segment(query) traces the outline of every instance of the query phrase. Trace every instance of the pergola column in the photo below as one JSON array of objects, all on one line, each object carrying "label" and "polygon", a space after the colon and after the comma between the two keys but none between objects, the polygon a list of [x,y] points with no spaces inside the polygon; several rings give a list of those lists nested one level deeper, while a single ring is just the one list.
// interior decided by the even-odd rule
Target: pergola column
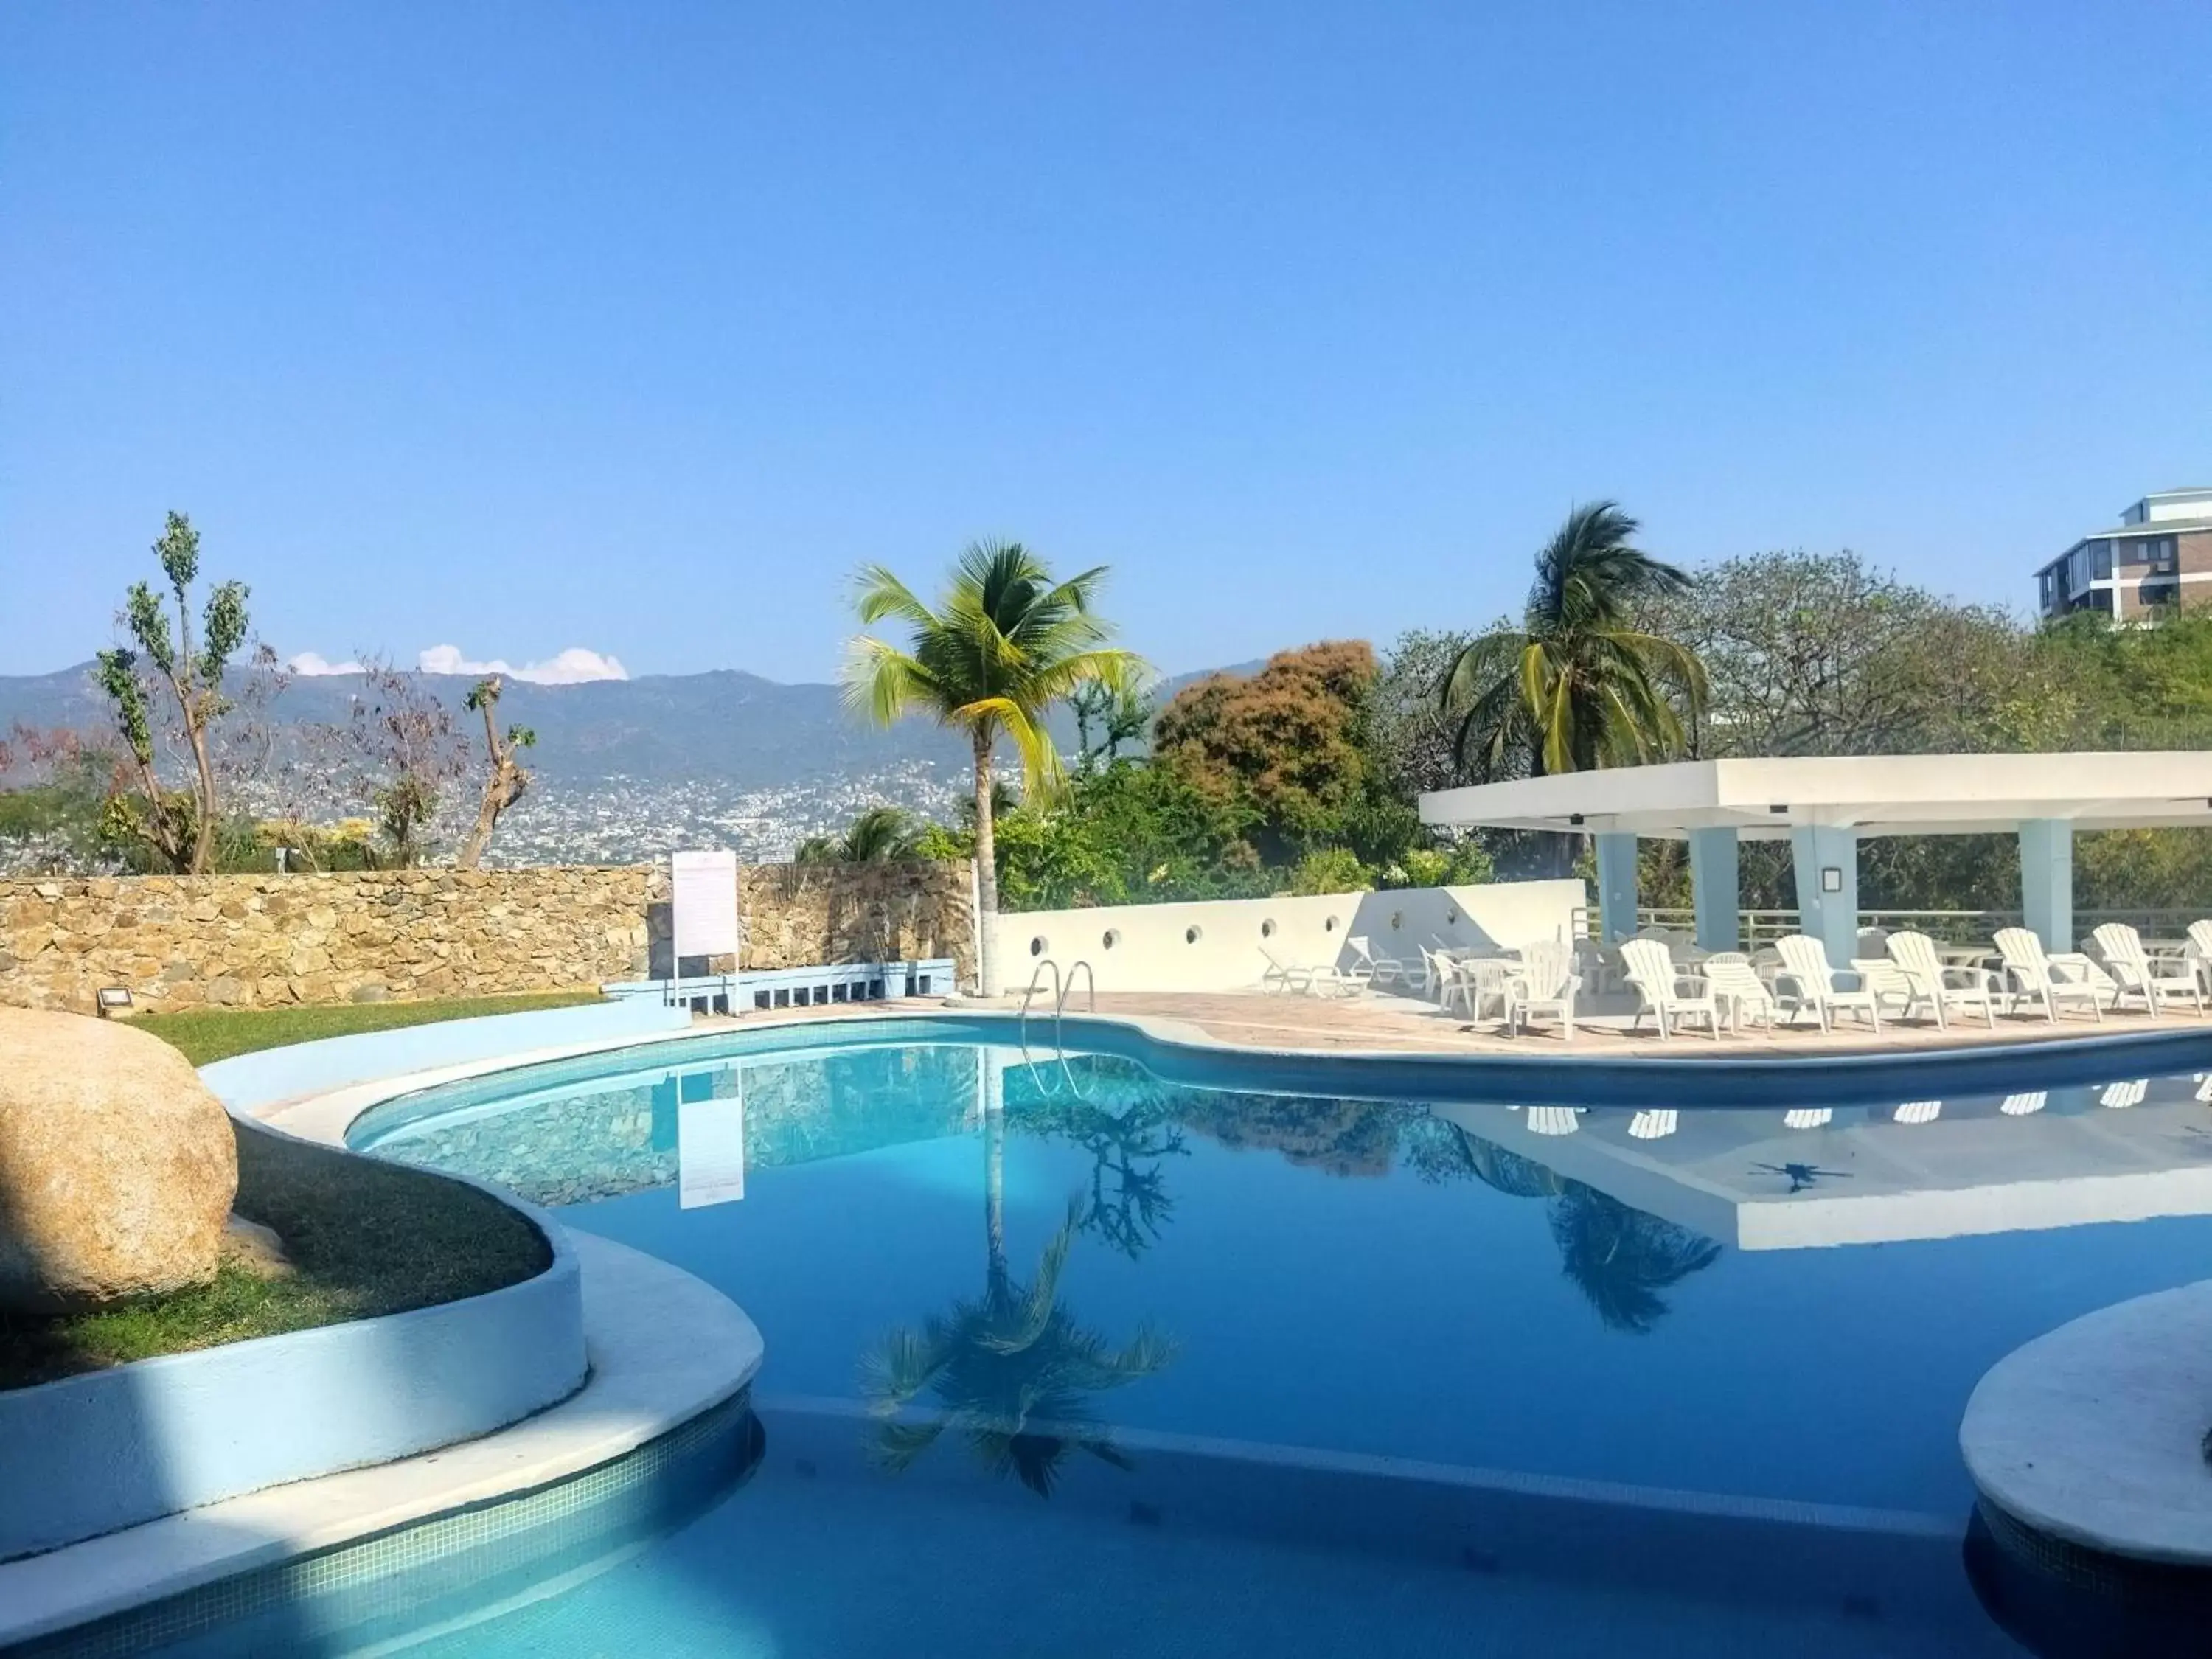
[{"label": "pergola column", "polygon": [[2048,818],[2021,821],[2019,830],[2024,924],[2039,936],[2048,951],[2071,951],[2074,948],[2073,893],[2073,836],[2070,820]]},{"label": "pergola column", "polygon": [[1611,943],[1636,933],[1638,902],[1637,837],[1633,833],[1601,832],[1594,836],[1600,904],[1601,943]]},{"label": "pergola column", "polygon": [[1858,913],[1856,833],[1853,826],[1814,825],[1794,828],[1791,833],[1802,932],[1821,939],[1832,966],[1844,968],[1856,953]]},{"label": "pergola column", "polygon": [[1687,833],[1697,945],[1708,951],[1735,951],[1740,948],[1739,908],[1740,902],[1738,832],[1732,827],[1692,829]]}]

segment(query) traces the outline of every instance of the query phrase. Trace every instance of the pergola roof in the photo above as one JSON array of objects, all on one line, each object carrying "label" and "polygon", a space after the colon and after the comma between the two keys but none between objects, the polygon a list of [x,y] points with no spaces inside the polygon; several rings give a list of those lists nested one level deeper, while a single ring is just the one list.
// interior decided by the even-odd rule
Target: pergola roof
[{"label": "pergola roof", "polygon": [[1680,838],[1693,829],[1731,827],[1748,839],[1775,839],[1800,826],[1850,826],[1869,836],[2014,831],[2024,820],[2059,819],[2082,830],[2165,825],[2212,825],[2212,750],[1966,754],[1706,760],[1577,773],[1427,793],[1419,797],[1422,822],[1437,826],[1631,833],[1647,837]]}]

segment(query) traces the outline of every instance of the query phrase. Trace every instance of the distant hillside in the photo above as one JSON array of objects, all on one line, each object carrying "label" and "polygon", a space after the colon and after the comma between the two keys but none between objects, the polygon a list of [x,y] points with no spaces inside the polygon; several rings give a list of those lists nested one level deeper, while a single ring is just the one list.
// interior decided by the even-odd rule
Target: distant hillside
[{"label": "distant hillside", "polygon": [[[661,782],[710,782],[745,791],[872,775],[918,763],[950,778],[966,773],[966,746],[958,738],[918,719],[878,731],[848,715],[834,685],[781,684],[737,670],[554,686],[509,681],[501,707],[506,719],[536,728],[540,741],[530,764],[548,783],[597,784],[614,777]],[[89,683],[89,664],[42,676],[0,677],[0,735],[16,723],[105,732],[112,723]],[[295,678],[277,707],[283,722],[343,724],[362,684],[358,676]],[[472,678],[431,676],[426,679],[458,716]],[[1075,748],[1075,723],[1063,708],[1050,723],[1063,750]],[[1200,675],[1165,681],[1161,701]]]}]

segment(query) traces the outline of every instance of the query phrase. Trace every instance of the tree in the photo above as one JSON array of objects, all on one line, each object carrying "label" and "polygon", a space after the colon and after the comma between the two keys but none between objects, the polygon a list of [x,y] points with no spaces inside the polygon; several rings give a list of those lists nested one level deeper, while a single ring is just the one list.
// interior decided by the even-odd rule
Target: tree
[{"label": "tree", "polygon": [[449,712],[416,675],[399,671],[379,659],[364,659],[363,690],[354,697],[349,732],[355,762],[356,790],[371,805],[392,862],[405,868],[422,862],[429,852],[430,835],[447,788],[466,770]]},{"label": "tree", "polygon": [[1254,819],[1243,802],[1209,795],[1166,768],[1125,758],[1072,779],[1065,793],[1051,800],[1028,805],[1000,818],[996,847],[1002,904],[1013,910],[1170,900],[1258,896],[1274,890],[1275,881],[1260,865],[1246,838]]},{"label": "tree", "polygon": [[1325,642],[1276,654],[1255,675],[1216,674],[1183,689],[1159,714],[1155,729],[1154,760],[1220,802],[1247,802],[1255,817],[1252,841],[1261,862],[1281,865],[1342,840],[1347,817],[1362,805],[1376,781],[1364,750],[1366,700],[1376,677],[1375,655],[1364,641]]},{"label": "tree", "polygon": [[1092,611],[1106,568],[1098,566],[1061,581],[1020,544],[984,541],[965,549],[939,605],[933,610],[884,566],[864,566],[856,577],[856,611],[864,627],[890,619],[905,623],[909,635],[904,649],[864,634],[853,640],[842,678],[848,706],[881,726],[917,712],[966,732],[972,753],[976,823],[975,854],[981,911],[979,990],[994,996],[999,990],[991,918],[999,909],[994,814],[994,754],[1002,736],[1013,744],[1031,796],[1053,796],[1062,786],[1063,769],[1043,722],[1048,709],[1087,684],[1133,686],[1145,672],[1140,658],[1109,644],[1112,629]]},{"label": "tree", "polygon": [[[178,871],[206,872],[213,853],[219,800],[210,731],[229,707],[222,689],[225,665],[246,640],[248,587],[234,579],[218,584],[205,597],[197,644],[193,632],[191,591],[199,572],[199,537],[185,515],[171,511],[162,537],[152,546],[176,611],[173,632],[166,600],[143,580],[131,585],[118,619],[136,644],[101,650],[97,655],[96,680],[112,708],[137,787],[139,803],[122,813],[129,826]],[[141,665],[150,665],[173,703],[191,768],[191,787],[183,793],[166,788],[159,776],[154,686]]]},{"label": "tree", "polygon": [[113,753],[87,744],[78,732],[66,728],[40,729],[18,720],[9,737],[0,739],[0,866],[14,873],[59,873],[91,866],[100,856],[103,811],[117,763]]},{"label": "tree", "polygon": [[[1119,759],[1122,747],[1141,741],[1152,724],[1155,711],[1150,699],[1135,685],[1115,686],[1096,682],[1080,687],[1067,701],[1077,720],[1079,765],[1085,773]],[[1092,736],[1094,726],[1099,734],[1095,744]]]},{"label": "tree", "polygon": [[801,842],[795,852],[795,861],[801,864],[866,864],[904,861],[920,857],[920,830],[904,809],[889,804],[870,807],[857,816],[841,837],[815,836]]},{"label": "tree", "polygon": [[496,722],[496,709],[504,686],[501,677],[495,675],[478,681],[464,699],[466,709],[481,714],[484,729],[487,764],[476,821],[456,860],[459,868],[477,869],[502,813],[523,797],[532,778],[515,759],[519,750],[536,746],[537,738],[533,728],[519,726],[509,726],[502,737]]},{"label": "tree", "polygon": [[1689,576],[1633,546],[1638,525],[1611,501],[1577,507],[1536,558],[1536,574],[1518,629],[1498,629],[1477,637],[1461,650],[1438,687],[1439,710],[1456,721],[1455,749],[1463,766],[1479,779],[1556,774],[1647,762],[1680,753],[1687,741],[1676,696],[1694,711],[1703,702],[1705,676],[1695,653],[1671,639],[1633,625],[1636,607],[1652,595],[1689,587]]},{"label": "tree", "polygon": [[1437,688],[1475,635],[1463,632],[1415,629],[1403,633],[1393,645],[1377,673],[1371,700],[1375,754],[1382,771],[1399,792],[1408,796],[1455,787],[1467,781],[1455,750],[1455,726],[1438,706]]},{"label": "tree", "polygon": [[1826,556],[1774,551],[1723,562],[1701,573],[1694,586],[1647,593],[1638,607],[1643,624],[1692,650],[1705,667],[1709,689],[1692,746],[1699,756],[1852,755],[2051,746],[2072,723],[2073,694],[2034,661],[2031,640],[2001,611],[1959,605],[1902,582],[1846,551]]}]

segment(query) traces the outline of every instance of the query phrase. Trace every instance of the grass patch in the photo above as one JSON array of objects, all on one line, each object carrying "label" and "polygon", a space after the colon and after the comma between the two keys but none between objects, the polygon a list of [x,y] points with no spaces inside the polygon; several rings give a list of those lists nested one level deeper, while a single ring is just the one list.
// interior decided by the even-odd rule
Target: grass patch
[{"label": "grass patch", "polygon": [[283,1241],[294,1271],[273,1277],[245,1261],[227,1258],[211,1285],[74,1316],[39,1317],[0,1314],[0,1389],[24,1386],[136,1359],[414,1309],[475,1295],[532,1277],[551,1263],[551,1249],[530,1220],[482,1191],[446,1177],[285,1138],[242,1122],[236,1125],[240,1170],[237,1212],[272,1229]]},{"label": "grass patch", "polygon": [[196,1066],[250,1052],[324,1038],[405,1027],[459,1018],[574,1006],[600,1000],[596,990],[586,990],[377,1003],[246,1009],[204,1009],[140,1016],[130,1023],[178,1047]]}]

